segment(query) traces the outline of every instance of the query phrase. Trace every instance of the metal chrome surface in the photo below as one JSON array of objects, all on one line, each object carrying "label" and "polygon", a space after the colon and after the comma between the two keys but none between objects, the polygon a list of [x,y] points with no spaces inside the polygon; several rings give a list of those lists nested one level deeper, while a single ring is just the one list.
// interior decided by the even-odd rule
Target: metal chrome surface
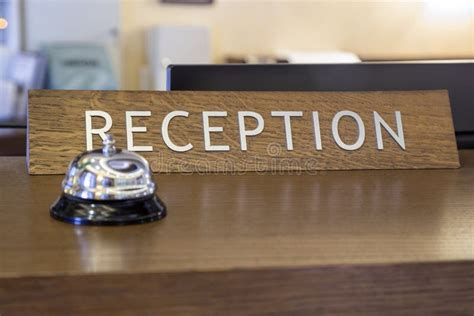
[{"label": "metal chrome surface", "polygon": [[151,196],[154,194],[156,187],[152,177],[152,173],[146,160],[138,154],[124,150],[116,149],[114,145],[114,140],[109,134],[104,141],[104,145],[103,149],[86,152],[75,158],[71,163],[62,184],[64,194],[83,199],[108,201],[133,199]]}]

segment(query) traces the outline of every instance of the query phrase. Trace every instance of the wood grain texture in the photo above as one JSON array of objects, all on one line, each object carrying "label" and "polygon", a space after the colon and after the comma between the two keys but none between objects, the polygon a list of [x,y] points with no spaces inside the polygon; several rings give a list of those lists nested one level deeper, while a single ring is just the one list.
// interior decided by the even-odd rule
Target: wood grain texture
[{"label": "wood grain texture", "polygon": [[0,314],[5,315],[198,315],[221,314],[267,315],[472,315],[474,311],[474,211],[474,151],[460,151],[462,168],[442,170],[390,170],[319,172],[315,175],[252,173],[241,175],[212,174],[208,175],[168,174],[157,175],[158,194],[167,203],[169,214],[163,221],[143,225],[120,227],[77,227],[49,218],[49,207],[60,192],[61,176],[27,176],[25,158],[0,157],[0,290]]},{"label": "wood grain texture", "polygon": [[474,312],[474,262],[453,262],[449,263],[422,263],[385,265],[325,266],[296,269],[235,270],[203,273],[196,272],[117,275],[62,276],[0,279],[0,312],[4,315],[111,315],[115,316],[136,315],[357,315],[369,316],[390,315],[460,315],[471,316]]},{"label": "wood grain texture", "polygon": [[306,266],[328,264],[385,263],[455,260],[474,260],[473,236],[474,232],[474,151],[461,151],[463,168],[442,170],[399,170],[319,172],[315,175],[252,173],[241,175],[212,174],[208,175],[164,174],[155,176],[158,186],[158,194],[168,206],[169,216],[162,221],[144,225],[121,227],[75,227],[49,218],[49,207],[60,194],[62,176],[27,176],[25,158],[7,157],[0,159],[0,229],[3,233],[0,239],[0,276],[72,274],[95,272],[130,272],[200,270],[293,266]]},{"label": "wood grain texture", "polygon": [[[152,169],[157,172],[211,172],[215,171],[233,173],[241,171],[290,170],[367,169],[458,168],[459,163],[447,91],[375,92],[208,92],[46,91],[30,91],[29,104],[29,173],[34,174],[62,174],[73,157],[85,150],[85,110],[101,110],[110,113],[113,119],[112,131],[120,148],[126,148],[125,111],[152,111],[152,117],[134,119],[134,125],[148,127],[148,133],[135,133],[135,145],[152,145],[155,151],[142,153],[150,162]],[[334,141],[331,131],[331,122],[334,114],[342,110],[350,110],[359,114],[363,119],[366,131],[365,143],[360,149],[353,151],[341,150]],[[373,111],[377,112],[395,129],[395,111],[401,111],[406,144],[405,152],[383,130],[385,150],[376,150]],[[265,129],[260,135],[248,138],[248,152],[240,151],[237,112],[242,110],[259,112],[265,119]],[[212,133],[212,144],[229,144],[230,152],[205,152],[203,142],[202,111],[228,111],[228,118],[211,118],[211,125],[223,126],[224,133]],[[181,146],[191,142],[195,148],[185,153],[172,152],[164,143],[161,136],[161,124],[165,115],[174,110],[184,110],[190,113],[189,118],[175,118],[170,126],[170,134],[173,141]],[[294,145],[294,151],[286,151],[284,123],[282,117],[271,117],[271,111],[303,111],[304,117],[291,119]],[[341,119],[340,130],[341,138],[349,145],[357,139],[357,126],[350,118]],[[316,152],[311,111],[319,111],[323,149]],[[256,124],[253,119],[246,119],[247,129],[253,129]],[[100,137],[94,139],[95,148],[100,147]],[[93,124],[100,127],[103,123],[99,117]]]}]

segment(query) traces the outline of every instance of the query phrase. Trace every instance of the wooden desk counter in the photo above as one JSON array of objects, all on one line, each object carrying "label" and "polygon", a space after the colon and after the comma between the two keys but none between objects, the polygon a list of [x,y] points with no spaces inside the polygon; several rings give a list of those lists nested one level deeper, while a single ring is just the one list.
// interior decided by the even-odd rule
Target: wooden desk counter
[{"label": "wooden desk counter", "polygon": [[0,161],[0,310],[1,316],[35,314],[60,315],[69,314],[152,315],[293,314],[397,315],[431,314],[448,315],[474,315],[474,151],[462,151],[460,155],[462,168],[454,170],[337,171],[308,174],[183,175],[177,174],[157,175],[158,193],[168,206],[169,216],[161,221],[143,225],[120,227],[79,227],[56,221],[49,217],[49,207],[60,192],[61,176],[27,176],[24,158],[2,157]]}]

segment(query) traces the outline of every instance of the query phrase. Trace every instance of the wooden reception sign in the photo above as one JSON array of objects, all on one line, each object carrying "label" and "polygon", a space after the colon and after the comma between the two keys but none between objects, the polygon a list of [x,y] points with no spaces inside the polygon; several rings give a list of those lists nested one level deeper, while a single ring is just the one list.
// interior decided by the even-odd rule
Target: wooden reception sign
[{"label": "wooden reception sign", "polygon": [[52,91],[35,90],[29,94],[29,174],[60,174],[65,172],[71,159],[88,148],[101,148],[101,136],[106,132],[113,133],[119,147],[137,151],[148,159],[154,172],[226,172],[308,170],[457,168],[459,163],[449,102],[448,91],[373,92],[206,92]]}]

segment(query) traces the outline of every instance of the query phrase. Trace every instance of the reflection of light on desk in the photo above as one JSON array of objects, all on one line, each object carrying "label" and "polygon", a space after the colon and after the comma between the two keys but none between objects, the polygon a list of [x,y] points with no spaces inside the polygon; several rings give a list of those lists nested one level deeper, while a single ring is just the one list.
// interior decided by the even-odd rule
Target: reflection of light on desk
[{"label": "reflection of light on desk", "polygon": [[472,211],[471,189],[467,188],[464,194],[457,193],[455,202],[451,200],[441,205],[450,205],[443,210],[441,221],[438,221],[441,223],[439,235],[438,248],[439,246],[440,259],[453,258],[458,258],[461,260],[474,259],[474,222],[465,220]]},{"label": "reflection of light on desk", "polygon": [[4,18],[0,18],[0,30],[6,29],[8,26],[8,21]]},{"label": "reflection of light on desk", "polygon": [[107,232],[102,231],[96,227],[85,227],[77,226],[73,228],[80,251],[80,259],[81,265],[87,272],[118,271],[127,268],[125,259],[126,255],[123,250],[123,245],[112,238],[109,240],[103,237],[107,236]]}]

